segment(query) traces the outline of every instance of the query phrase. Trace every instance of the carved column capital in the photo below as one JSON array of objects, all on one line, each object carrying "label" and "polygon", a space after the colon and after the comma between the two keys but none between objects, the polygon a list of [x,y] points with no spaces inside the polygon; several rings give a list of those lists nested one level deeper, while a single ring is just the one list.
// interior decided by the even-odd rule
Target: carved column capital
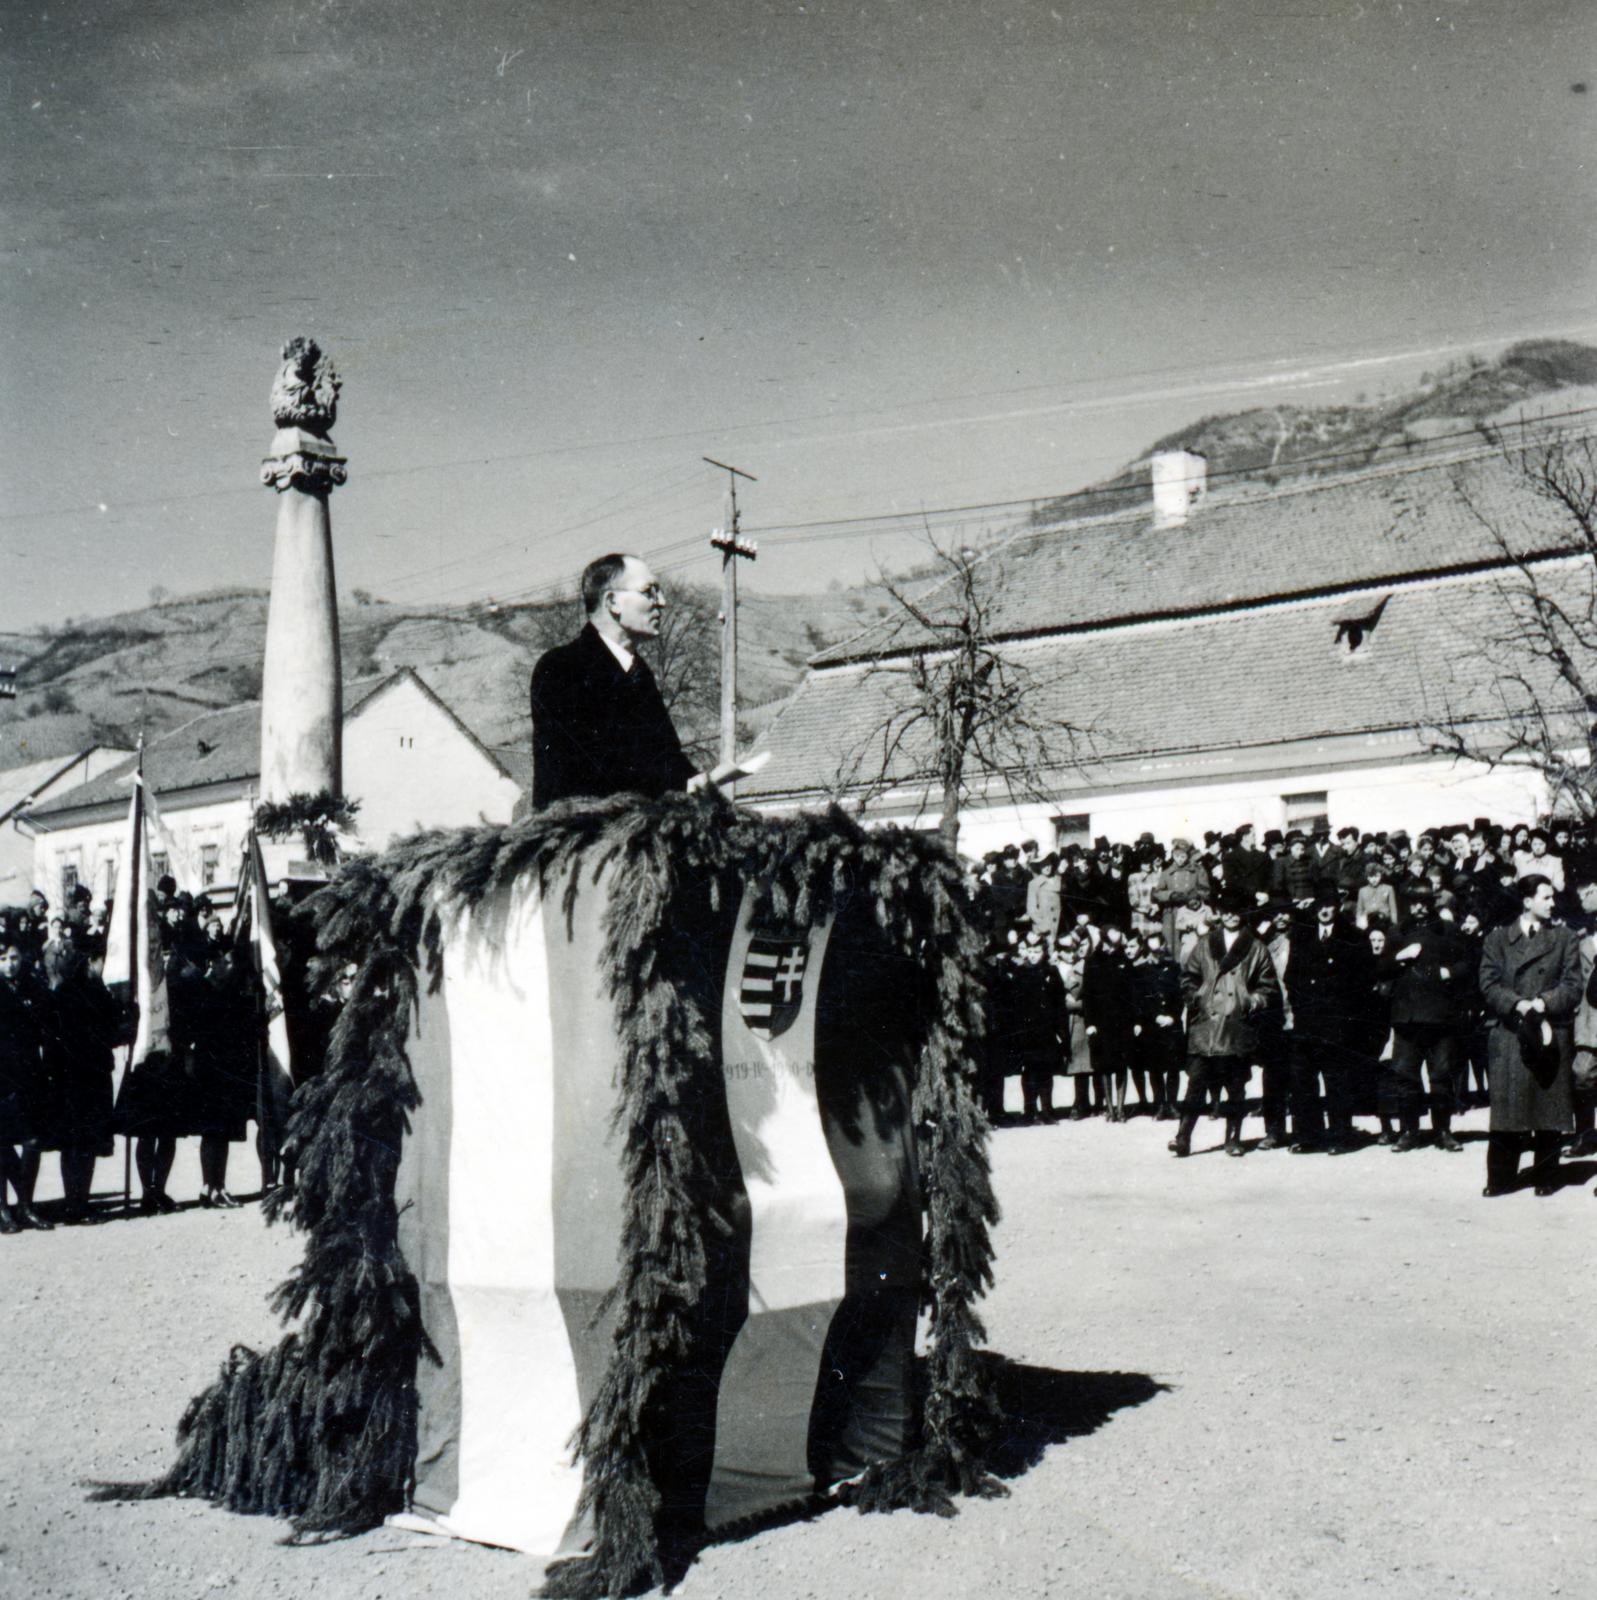
[{"label": "carved column capital", "polygon": [[292,487],[317,494],[327,494],[347,480],[347,459],[337,454],[331,439],[318,436],[298,427],[279,428],[273,438],[270,455],[263,460],[261,474],[262,483],[280,493]]}]

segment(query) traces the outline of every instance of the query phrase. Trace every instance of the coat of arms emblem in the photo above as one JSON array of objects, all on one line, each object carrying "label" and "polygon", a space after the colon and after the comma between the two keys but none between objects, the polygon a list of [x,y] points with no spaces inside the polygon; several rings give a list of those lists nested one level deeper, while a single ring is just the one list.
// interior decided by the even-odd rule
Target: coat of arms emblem
[{"label": "coat of arms emblem", "polygon": [[751,936],[739,982],[738,1003],[740,1014],[751,1032],[765,1039],[775,1038],[787,1030],[798,1016],[803,1000],[803,981],[809,957],[809,934],[805,933],[757,930]]}]

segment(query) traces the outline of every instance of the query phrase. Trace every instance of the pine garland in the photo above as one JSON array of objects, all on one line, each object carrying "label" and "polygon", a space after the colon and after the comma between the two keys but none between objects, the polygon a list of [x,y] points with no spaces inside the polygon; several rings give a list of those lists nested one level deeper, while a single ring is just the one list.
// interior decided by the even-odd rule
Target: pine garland
[{"label": "pine garland", "polygon": [[666,1581],[667,1529],[650,1467],[655,1409],[673,1370],[693,1352],[694,1322],[716,1238],[729,1232],[724,1183],[692,1135],[693,1108],[721,1092],[710,1017],[693,966],[692,940],[671,935],[688,904],[732,905],[744,882],[759,884],[760,912],[804,924],[848,905],[870,904],[886,941],[926,976],[912,1103],[928,1210],[923,1289],[932,1338],[919,1438],[903,1458],[876,1464],[837,1497],[867,1510],[953,1511],[951,1495],[1003,1493],[983,1464],[1000,1418],[976,1356],[984,1334],[974,1303],[992,1282],[991,1225],[998,1219],[986,1153],[987,1125],[971,1087],[985,1027],[979,941],[967,917],[957,866],[933,836],[895,828],[868,831],[838,810],[788,819],[760,819],[712,795],[563,804],[506,826],[416,835],[378,859],[353,862],[310,902],[321,966],[358,962],[354,992],[333,1035],[327,1069],[297,1098],[290,1131],[301,1152],[293,1221],[308,1234],[305,1258],[273,1301],[298,1327],[266,1354],[235,1347],[217,1383],[194,1400],[179,1425],[180,1456],[157,1484],[103,1490],[104,1495],[196,1495],[237,1510],[289,1516],[297,1533],[361,1531],[406,1504],[416,1440],[415,1364],[434,1357],[421,1325],[417,1284],[399,1252],[393,1190],[406,1116],[419,1102],[403,1046],[420,984],[441,978],[444,916],[531,874],[569,901],[607,867],[615,874],[603,923],[605,963],[622,1049],[616,1121],[626,1188],[612,1361],[574,1440],[586,1468],[581,1503],[594,1514],[595,1543],[589,1556],[550,1568],[544,1593],[568,1598],[631,1594]]}]

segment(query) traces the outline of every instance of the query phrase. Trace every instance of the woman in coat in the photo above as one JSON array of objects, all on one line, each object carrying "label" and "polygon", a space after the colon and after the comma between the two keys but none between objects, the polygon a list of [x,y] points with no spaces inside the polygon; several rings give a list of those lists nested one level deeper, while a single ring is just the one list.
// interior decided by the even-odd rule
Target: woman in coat
[{"label": "woman in coat", "polygon": [[1207,902],[1212,892],[1212,885],[1206,868],[1201,861],[1193,857],[1190,842],[1184,839],[1178,838],[1172,841],[1169,861],[1160,874],[1153,891],[1153,900],[1161,908],[1165,946],[1172,951],[1179,949],[1176,922],[1177,911],[1188,903],[1195,893],[1201,901]]},{"label": "woman in coat", "polygon": [[190,1027],[192,1095],[190,1130],[200,1136],[201,1205],[231,1209],[239,1204],[226,1190],[229,1144],[246,1139],[248,1122],[256,1113],[258,1069],[254,1005],[230,951],[222,949],[212,953],[202,982],[192,991],[196,1011]]},{"label": "woman in coat", "polygon": [[1185,1057],[1181,968],[1164,945],[1162,930],[1155,929],[1146,936],[1140,958],[1133,960],[1132,979],[1135,1010],[1134,1022],[1136,1075],[1142,1103],[1153,1104],[1155,1120],[1173,1120],[1179,1095],[1181,1067]]},{"label": "woman in coat", "polygon": [[1135,996],[1131,965],[1121,929],[1112,922],[1105,926],[1101,943],[1085,958],[1083,984],[1083,1016],[1110,1122],[1125,1121],[1125,1094],[1135,1038]]},{"label": "woman in coat", "polygon": [[1501,1195],[1514,1186],[1525,1145],[1532,1145],[1535,1194],[1545,1196],[1557,1191],[1560,1137],[1573,1129],[1572,1087],[1573,1019],[1582,995],[1578,939],[1571,929],[1550,923],[1556,891],[1548,877],[1536,873],[1518,882],[1519,917],[1487,933],[1481,955],[1480,986],[1489,1019],[1490,1115],[1485,1196]]},{"label": "woman in coat", "polygon": [[1064,1071],[1074,1082],[1074,1097],[1070,1115],[1072,1120],[1082,1120],[1093,1113],[1093,1063],[1083,1010],[1084,971],[1086,955],[1091,942],[1084,932],[1077,930],[1063,935],[1056,945],[1054,966],[1060,977],[1065,997]]},{"label": "woman in coat", "polygon": [[75,1223],[87,1219],[95,1162],[114,1153],[113,1104],[114,1049],[124,1038],[120,1009],[101,977],[104,951],[91,945],[86,961],[64,979],[51,998],[46,1056],[53,1062],[61,1112],[60,1161],[66,1220]]},{"label": "woman in coat", "polygon": [[1030,932],[1019,948],[1010,978],[1009,1010],[1011,1058],[1017,1063],[1021,1079],[1024,1122],[1053,1121],[1053,1080],[1061,1062],[1062,1041],[1067,1025],[1065,991],[1058,971],[1046,960],[1046,949],[1034,932]]},{"label": "woman in coat", "polygon": [[[26,969],[23,943],[19,935],[9,931],[0,936],[0,1233],[14,1233],[24,1226],[47,1230],[52,1227],[33,1210],[34,1191],[42,1150],[51,1142],[54,1100],[43,1050],[43,1025],[47,994]],[[16,1197],[15,1208],[7,1204],[7,1184]]]}]

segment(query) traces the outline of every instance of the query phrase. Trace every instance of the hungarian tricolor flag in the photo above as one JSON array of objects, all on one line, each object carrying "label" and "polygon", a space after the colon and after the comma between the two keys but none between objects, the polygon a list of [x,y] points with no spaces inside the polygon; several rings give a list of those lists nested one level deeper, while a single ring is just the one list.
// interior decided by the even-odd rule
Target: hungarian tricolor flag
[{"label": "hungarian tricolor flag", "polygon": [[[910,1382],[920,1274],[921,1200],[910,1110],[908,1055],[896,1059],[890,1034],[907,1001],[884,992],[847,908],[802,925],[760,919],[752,891],[696,915],[677,901],[671,935],[691,951],[718,1066],[716,1094],[682,1103],[680,1133],[710,1158],[726,1228],[708,1239],[710,1259],[689,1342],[656,1391],[649,1469],[674,1515],[713,1530],[806,1500],[907,1449],[914,1411]],[[401,1248],[419,1283],[423,1325],[439,1361],[423,1357],[418,1373],[420,1414],[410,1522],[547,1557],[582,1554],[593,1532],[577,1504],[584,1477],[571,1443],[615,1356],[615,1289],[627,1198],[618,1107],[624,1056],[606,970],[602,921],[615,869],[548,886],[526,877],[445,923],[439,985],[423,985],[406,1051],[422,1104],[412,1115],[396,1188]]]},{"label": "hungarian tricolor flag", "polygon": [[127,1065],[130,1072],[153,1055],[169,1051],[169,1013],[163,956],[156,921],[154,881],[149,844],[149,797],[143,775],[142,740],[132,781],[132,792],[121,858],[121,877],[108,930],[103,978],[107,985],[122,985],[137,1008],[137,1026]]},{"label": "hungarian tricolor flag", "polygon": [[259,1125],[281,1136],[286,1124],[294,1083],[282,988],[281,967],[273,928],[268,879],[256,830],[251,827],[246,838],[233,936],[235,950],[255,977],[262,1029],[257,1105]]}]

